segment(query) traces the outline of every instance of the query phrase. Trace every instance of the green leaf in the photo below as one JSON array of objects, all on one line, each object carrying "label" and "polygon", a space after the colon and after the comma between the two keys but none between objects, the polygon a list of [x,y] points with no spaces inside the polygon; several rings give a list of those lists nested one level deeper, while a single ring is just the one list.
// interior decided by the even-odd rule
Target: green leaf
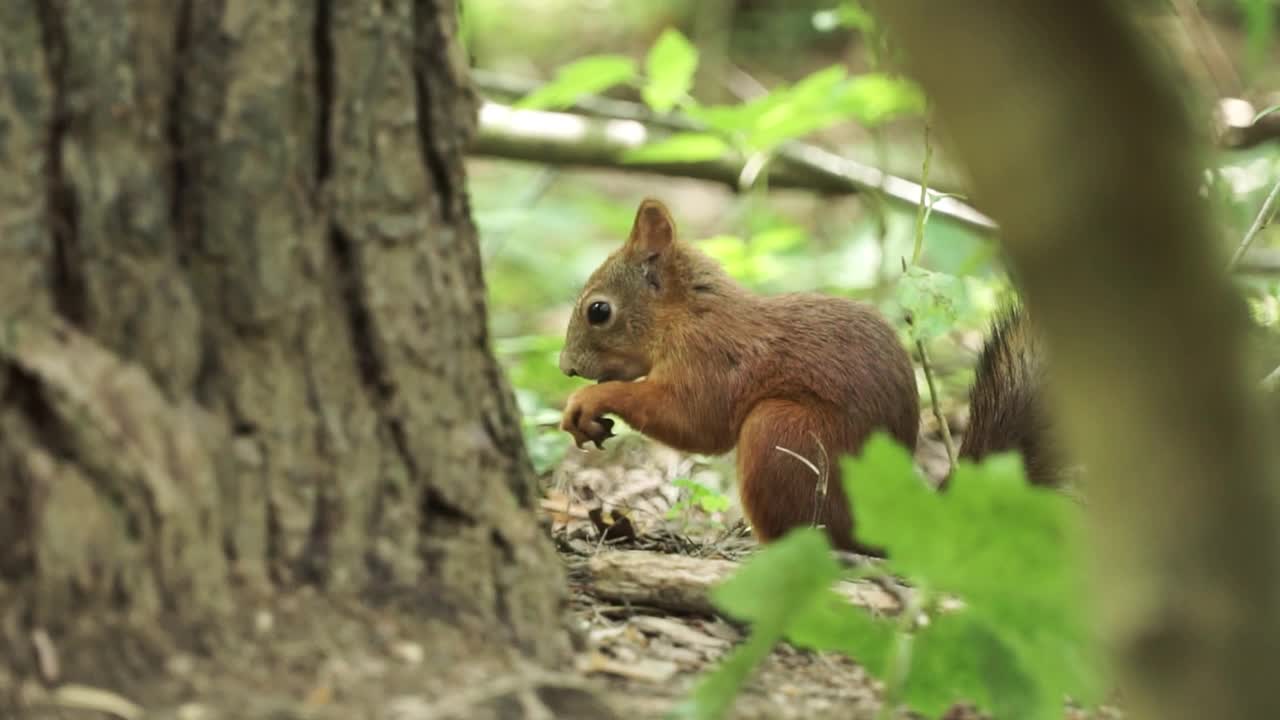
[{"label": "green leaf", "polygon": [[711,513],[722,511],[729,507],[729,497],[707,486],[687,478],[681,478],[672,481],[672,485],[688,490],[688,499],[677,503],[677,507],[686,506],[690,503],[698,505],[704,512]]},{"label": "green leaf", "polygon": [[900,305],[912,315],[911,333],[914,340],[926,342],[947,332],[954,326],[957,318],[968,309],[967,286],[959,277],[943,273],[933,272],[917,266],[910,266],[895,285],[895,296]]},{"label": "green leaf", "polygon": [[710,673],[700,678],[689,699],[673,708],[668,717],[693,720],[717,720],[726,716],[745,679],[771,652],[779,637],[776,633],[766,634],[757,629],[753,631],[745,642],[738,646]]},{"label": "green leaf", "polygon": [[1265,62],[1267,53],[1271,44],[1276,20],[1274,0],[1238,0],[1244,13],[1247,51],[1250,64],[1256,67]]},{"label": "green leaf", "polygon": [[699,241],[698,246],[722,265],[727,273],[740,281],[753,286],[758,286],[784,274],[786,269],[779,256],[802,245],[807,238],[802,229],[790,226],[765,229],[757,234],[750,243],[736,236],[720,235]]},{"label": "green leaf", "polygon": [[784,98],[776,90],[769,94],[740,104],[728,105],[696,106],[685,108],[685,112],[692,118],[727,136],[741,136],[751,129],[761,116],[775,104]]},{"label": "green leaf", "polygon": [[681,32],[673,28],[667,28],[656,40],[646,59],[647,82],[643,88],[642,95],[646,103],[657,112],[668,112],[689,92],[698,63],[698,51]]},{"label": "green leaf", "polygon": [[771,100],[755,120],[749,132],[747,143],[752,149],[762,151],[770,150],[787,141],[798,138],[846,119],[832,104],[831,98],[838,94],[837,88],[846,80],[846,72],[843,66],[834,65],[811,74],[790,88],[775,89],[771,94]]},{"label": "green leaf", "polygon": [[634,59],[618,55],[598,55],[584,58],[559,68],[553,81],[528,94],[514,105],[518,108],[531,109],[562,108],[572,104],[585,95],[597,93],[614,86],[632,81],[638,75]]},{"label": "green leaf", "polygon": [[[1060,493],[1029,485],[1019,456],[1010,453],[992,456],[980,465],[959,461],[948,492],[940,495],[926,488],[912,466],[909,453],[883,433],[868,441],[859,457],[841,463],[848,496],[858,499],[859,533],[866,542],[887,547],[889,569],[915,585],[962,598],[969,621],[981,624],[1011,652],[1043,697],[1060,698],[1068,694],[1085,705],[1098,701],[1101,688],[1101,659],[1097,653],[1097,641],[1082,603],[1086,585],[1079,553],[1082,519],[1079,507]],[[912,663],[931,662],[926,645],[914,652]],[[1022,681],[992,676],[989,682]],[[919,632],[922,638],[934,629],[930,627]],[[1011,717],[1031,716],[1012,712]]]},{"label": "green leaf", "polygon": [[699,680],[689,701],[677,709],[676,716],[702,719],[723,718],[746,678],[782,637],[789,623],[803,615],[840,575],[840,568],[831,554],[825,534],[814,528],[801,528],[764,547],[753,555],[733,576],[711,591],[711,599],[718,609],[741,620],[752,621],[752,629],[748,640],[737,648],[709,674]]},{"label": "green leaf", "polygon": [[896,632],[895,622],[891,619],[874,617],[862,608],[855,607],[832,589],[815,595],[807,606],[787,624],[786,639],[797,646],[819,651],[838,651],[854,659],[874,676],[882,677],[885,672]]},{"label": "green leaf", "polygon": [[1047,694],[1042,686],[1030,675],[1017,655],[1000,636],[968,613],[955,613],[937,616],[913,638],[910,667],[903,688],[903,698],[913,710],[930,717],[939,717],[956,702],[970,702],[990,712],[994,717],[1024,720],[1055,720],[1062,717],[1062,699]]},{"label": "green leaf", "polygon": [[912,457],[905,449],[883,433],[876,433],[868,440],[857,458],[846,458],[841,461],[842,479],[850,496],[858,499],[858,532],[865,543],[878,544],[894,541],[888,552],[895,562],[901,557],[927,557],[946,546],[938,540],[939,524],[945,520],[941,496],[928,487],[914,466]]},{"label": "green leaf", "polygon": [[708,494],[699,496],[697,501],[703,511],[709,513],[721,512],[728,509],[730,503],[729,499],[726,495],[719,493],[710,493]]},{"label": "green leaf", "polygon": [[840,94],[832,101],[842,114],[856,120],[865,126],[872,127],[882,124],[897,117],[922,113],[925,107],[925,100],[923,94],[916,85],[907,79],[879,73],[867,73],[853,78],[840,88]]},{"label": "green leaf", "polygon": [[675,134],[628,151],[622,155],[622,161],[626,163],[648,162],[653,163],[688,163],[712,161],[724,156],[732,149],[722,138],[706,133],[689,132]]},{"label": "green leaf", "polygon": [[829,587],[840,575],[840,567],[832,555],[825,534],[815,528],[794,529],[779,540],[765,546],[753,555],[734,575],[711,591],[711,599],[719,609],[739,619],[766,626],[777,625],[779,630],[788,616],[798,608],[807,605],[814,594]]}]

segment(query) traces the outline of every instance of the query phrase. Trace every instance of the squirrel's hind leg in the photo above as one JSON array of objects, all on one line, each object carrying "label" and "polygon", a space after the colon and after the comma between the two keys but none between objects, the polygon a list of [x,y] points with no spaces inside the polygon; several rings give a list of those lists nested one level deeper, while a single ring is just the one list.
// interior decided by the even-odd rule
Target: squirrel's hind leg
[{"label": "squirrel's hind leg", "polygon": [[853,523],[840,477],[839,456],[849,451],[831,432],[841,419],[826,416],[812,408],[784,400],[773,399],[760,402],[751,410],[740,430],[737,447],[737,464],[739,491],[744,512],[759,540],[766,543],[777,539],[795,527],[824,525],[832,543],[838,549],[880,556],[883,551],[856,542],[852,536]]}]

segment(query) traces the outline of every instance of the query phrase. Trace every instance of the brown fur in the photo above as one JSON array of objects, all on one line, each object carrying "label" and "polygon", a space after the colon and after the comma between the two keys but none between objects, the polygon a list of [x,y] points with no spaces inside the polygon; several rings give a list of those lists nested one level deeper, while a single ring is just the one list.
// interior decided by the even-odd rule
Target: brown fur
[{"label": "brown fur", "polygon": [[[873,430],[885,429],[906,447],[915,449],[920,414],[914,369],[894,330],[871,305],[817,294],[754,295],[737,284],[709,257],[676,239],[674,223],[661,203],[648,199],[640,205],[630,238],[588,280],[570,322],[560,367],[567,373],[603,381],[579,390],[568,401],[562,426],[579,443],[602,440],[609,433],[601,418],[613,413],[647,436],[684,451],[721,455],[737,446],[740,493],[744,510],[760,540],[771,541],[796,526],[823,523],[836,547],[880,553],[856,542],[836,458],[857,452]],[[610,321],[594,327],[586,318],[591,303],[607,300],[614,309]],[[814,471],[779,447],[795,452],[819,468],[827,486],[823,495]]]},{"label": "brown fur", "polygon": [[[572,315],[560,364],[563,371],[602,382],[576,391],[568,401],[562,425],[580,445],[610,436],[605,415],[616,414],[645,435],[684,451],[715,455],[738,449],[739,492],[745,512],[761,542],[774,540],[795,527],[821,523],[838,548],[881,554],[880,549],[858,543],[835,460],[842,454],[856,454],[872,431],[884,428],[906,448],[915,449],[920,419],[913,364],[894,331],[873,307],[849,300],[812,294],[758,296],[737,285],[712,259],[676,239],[674,223],[662,203],[646,199],[639,207],[631,235],[589,278]],[[1044,352],[1023,311],[1014,308],[1001,314],[981,354],[971,395],[971,419],[959,455],[976,460],[998,451],[1019,450],[1032,483],[1051,486],[1059,481],[1060,457],[1052,446],[1040,404]],[[594,326],[587,320],[589,306],[598,300],[612,304],[611,320]],[[818,475],[804,462],[778,448],[799,454],[819,469]]]},{"label": "brown fur", "polygon": [[1059,484],[1062,461],[1057,449],[1049,442],[1050,433],[1041,404],[1045,353],[1040,339],[1022,309],[1010,308],[998,317],[977,363],[975,382],[970,394],[970,421],[958,455],[964,458],[979,460],[992,453],[1015,450],[1021,454],[1028,478],[1033,484],[1049,486]]}]

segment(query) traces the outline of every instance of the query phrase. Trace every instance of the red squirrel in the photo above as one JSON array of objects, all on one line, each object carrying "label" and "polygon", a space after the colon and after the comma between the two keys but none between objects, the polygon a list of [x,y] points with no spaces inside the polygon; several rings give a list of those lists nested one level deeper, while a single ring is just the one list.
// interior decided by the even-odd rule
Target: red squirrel
[{"label": "red squirrel", "polygon": [[[770,542],[798,526],[824,525],[835,548],[880,556],[883,549],[859,543],[840,479],[839,456],[857,453],[873,431],[885,430],[901,444],[914,451],[919,431],[920,411],[914,366],[894,329],[874,306],[848,299],[807,293],[757,295],[738,284],[712,258],[677,238],[674,220],[662,202],[647,198],[640,204],[629,236],[589,277],[576,303],[559,363],[563,373],[598,381],[571,394],[561,424],[580,448],[588,440],[599,446],[612,435],[610,415],[619,416],[640,433],[681,451],[715,455],[737,448],[737,474],[742,508],[760,542]],[[971,397],[971,421],[959,454],[972,459],[1014,448],[1022,451],[1031,481],[1048,485],[1055,467],[1045,441],[1037,400],[1041,369],[1037,344],[1019,310],[1002,315],[982,352]]]}]

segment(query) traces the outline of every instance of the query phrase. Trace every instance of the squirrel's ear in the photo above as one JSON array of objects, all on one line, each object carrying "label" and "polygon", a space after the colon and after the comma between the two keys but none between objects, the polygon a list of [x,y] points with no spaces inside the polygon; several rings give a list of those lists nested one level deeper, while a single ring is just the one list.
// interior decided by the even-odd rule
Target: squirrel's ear
[{"label": "squirrel's ear", "polygon": [[646,198],[640,203],[627,244],[628,247],[641,256],[646,261],[664,253],[675,240],[675,224],[667,208],[658,199]]}]

